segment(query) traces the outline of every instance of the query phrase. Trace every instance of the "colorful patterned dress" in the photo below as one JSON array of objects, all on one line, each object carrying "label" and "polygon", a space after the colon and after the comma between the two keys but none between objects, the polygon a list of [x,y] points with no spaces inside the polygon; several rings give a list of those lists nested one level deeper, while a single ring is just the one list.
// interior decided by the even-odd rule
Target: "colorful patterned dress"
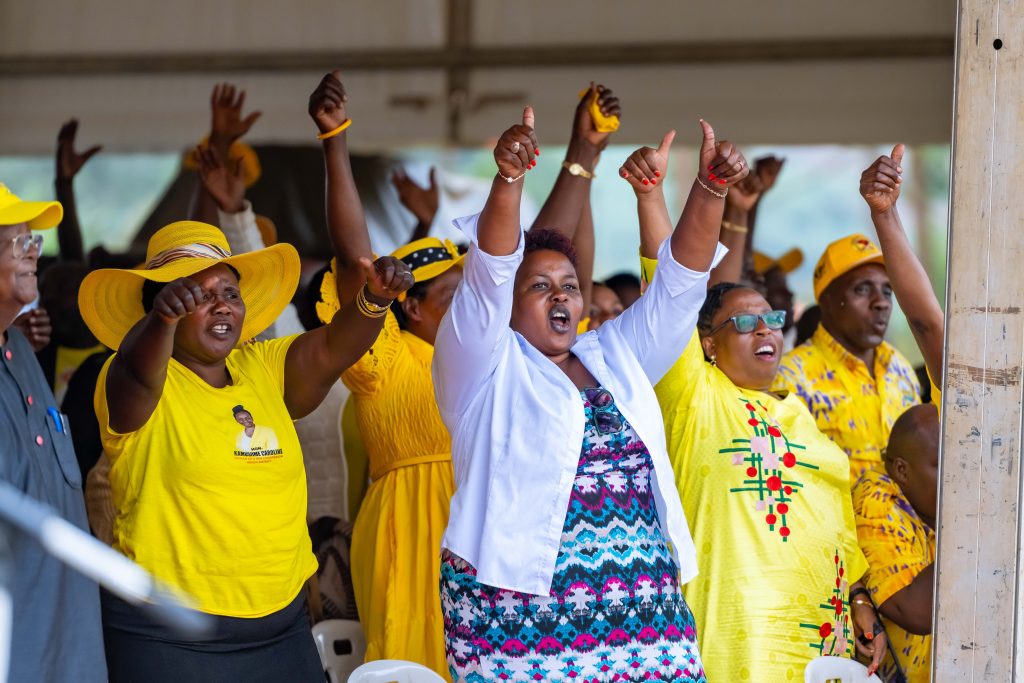
[{"label": "colorful patterned dress", "polygon": [[444,614],[448,661],[453,681],[469,683],[559,681],[585,682],[666,680],[679,681],[705,681],[693,617],[678,586],[678,569],[662,532],[651,486],[653,465],[647,448],[617,408],[610,393],[600,388],[582,390],[586,419],[584,441],[562,534],[551,590],[548,596],[535,596],[478,584],[474,567],[445,550],[441,570],[441,601]]}]

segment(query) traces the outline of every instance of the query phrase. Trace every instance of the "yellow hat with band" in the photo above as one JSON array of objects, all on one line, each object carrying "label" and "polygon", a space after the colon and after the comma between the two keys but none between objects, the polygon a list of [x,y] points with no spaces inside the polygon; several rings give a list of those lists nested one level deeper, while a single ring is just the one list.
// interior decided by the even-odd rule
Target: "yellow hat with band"
[{"label": "yellow hat with band", "polygon": [[753,251],[753,268],[757,274],[762,275],[775,268],[777,268],[785,274],[792,272],[798,268],[803,262],[804,256],[802,251],[799,247],[794,247],[776,259],[758,251]]},{"label": "yellow hat with band", "polygon": [[22,200],[12,192],[4,184],[0,183],[0,226],[6,226],[27,223],[30,230],[46,230],[54,227],[61,222],[63,215],[62,205],[57,201],[35,202],[27,202]]},{"label": "yellow hat with band", "polygon": [[232,255],[225,235],[214,226],[194,221],[180,221],[162,228],[150,237],[145,264],[137,269],[103,269],[92,272],[83,280],[78,297],[82,317],[96,338],[109,348],[117,349],[126,333],[146,315],[142,301],[142,289],[146,281],[167,283],[182,277],[188,277],[217,264],[228,264],[239,273],[239,289],[246,308],[239,344],[245,343],[271,325],[290,302],[299,281],[300,261],[297,251],[290,244],[278,244],[255,251]]},{"label": "yellow hat with band", "polygon": [[[450,240],[442,240],[432,237],[427,237],[404,245],[393,252],[391,256],[400,260],[407,264],[412,272],[416,283],[432,279],[440,275],[456,265],[460,265],[464,257]],[[403,301],[405,297],[405,291],[398,296],[398,301]]]},{"label": "yellow hat with band", "polygon": [[846,236],[829,244],[819,260],[813,272],[813,286],[815,299],[820,302],[821,294],[830,284],[843,275],[860,266],[872,263],[877,263],[884,266],[884,259],[881,250],[869,239],[864,235],[859,233]]}]

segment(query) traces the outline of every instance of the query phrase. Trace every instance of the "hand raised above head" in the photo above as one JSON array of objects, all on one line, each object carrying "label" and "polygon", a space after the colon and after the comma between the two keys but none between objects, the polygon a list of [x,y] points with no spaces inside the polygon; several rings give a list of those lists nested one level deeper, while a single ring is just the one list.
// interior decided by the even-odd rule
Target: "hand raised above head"
[{"label": "hand raised above head", "polygon": [[619,169],[620,176],[627,180],[637,194],[644,194],[654,191],[660,182],[663,182],[667,174],[670,149],[676,134],[676,130],[669,130],[663,138],[657,149],[649,147],[642,147],[633,152]]},{"label": "hand raised above head", "polygon": [[152,311],[157,315],[168,325],[175,324],[182,318],[195,311],[198,305],[203,299],[203,294],[201,289],[195,281],[187,277],[183,277],[166,284],[155,297]]},{"label": "hand raised above head", "polygon": [[494,150],[494,157],[500,174],[509,182],[513,182],[523,176],[527,171],[536,166],[536,155],[540,152],[534,128],[535,120],[533,109],[530,105],[524,108],[522,123],[514,125],[505,131],[498,140]]},{"label": "hand raised above head", "polygon": [[346,106],[347,100],[347,94],[340,78],[340,70],[336,70],[324,76],[316,88],[310,96],[308,104],[308,112],[322,134],[332,131],[342,125],[348,118]]},{"label": "hand raised above head", "polygon": [[886,212],[894,208],[900,194],[902,179],[902,161],[905,150],[904,144],[897,144],[893,149],[890,155],[882,155],[862,173],[860,181],[860,193],[867,203],[872,213],[878,214]]},{"label": "hand raised above head", "polygon": [[212,146],[197,147],[194,153],[198,162],[198,168],[201,180],[205,189],[214,199],[221,210],[226,213],[239,213],[244,209],[245,183],[243,178],[240,159],[234,159],[225,164],[216,148]]},{"label": "hand raised above head", "polygon": [[225,149],[249,132],[255,121],[261,116],[261,112],[256,111],[243,118],[242,113],[246,92],[229,83],[215,85],[211,95],[211,120],[210,143]]},{"label": "hand raised above head", "polygon": [[56,157],[57,175],[58,180],[72,180],[88,160],[102,149],[101,145],[94,146],[81,153],[74,151],[75,139],[79,122],[75,119],[71,119],[63,125],[59,131]]},{"label": "hand raised above head", "polygon": [[379,305],[386,305],[410,288],[415,282],[414,277],[408,265],[399,259],[389,256],[383,256],[371,262],[369,258],[363,257],[358,260],[366,279],[366,291]]},{"label": "hand raised above head", "polygon": [[774,185],[785,163],[785,159],[773,156],[766,156],[756,160],[754,173],[758,178],[762,187],[762,193],[768,192]]},{"label": "hand raised above head", "polygon": [[409,178],[404,169],[398,168],[391,173],[391,182],[398,192],[399,198],[404,207],[416,216],[417,220],[424,224],[429,225],[433,220],[439,206],[439,191],[436,179],[436,169],[432,167],[429,174],[429,186],[425,188],[419,185]]},{"label": "hand raised above head", "polygon": [[598,151],[602,151],[608,144],[612,131],[600,132],[591,109],[596,97],[596,104],[603,117],[621,117],[621,105],[618,97],[608,88],[603,85],[591,83],[589,87],[577,105],[573,124],[572,141],[582,141],[595,147]]},{"label": "hand raised above head", "polygon": [[745,158],[737,146],[726,140],[717,141],[713,127],[701,118],[700,123],[703,133],[699,156],[698,179],[705,185],[714,189],[725,189],[735,185],[748,176],[750,171]]}]

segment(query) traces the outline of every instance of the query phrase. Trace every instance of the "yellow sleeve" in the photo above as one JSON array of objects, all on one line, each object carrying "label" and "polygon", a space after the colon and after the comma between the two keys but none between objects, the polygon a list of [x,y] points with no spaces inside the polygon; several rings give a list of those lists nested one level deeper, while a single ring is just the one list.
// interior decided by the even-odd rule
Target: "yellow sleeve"
[{"label": "yellow sleeve", "polygon": [[400,327],[393,313],[389,310],[385,317],[383,328],[371,348],[357,361],[342,374],[342,381],[354,394],[369,395],[378,392],[394,366],[395,361],[403,346]]},{"label": "yellow sleeve", "polygon": [[104,451],[112,461],[123,451],[124,444],[129,435],[115,432],[110,426],[107,398],[107,378],[111,364],[116,356],[116,351],[105,362],[98,376],[94,396],[94,408],[97,418],[101,441]]},{"label": "yellow sleeve", "polygon": [[299,334],[291,336],[254,343],[244,347],[240,352],[253,354],[258,357],[274,381],[277,388],[283,397],[285,388],[285,369],[288,350]]},{"label": "yellow sleeve", "polygon": [[[859,491],[856,519],[858,540],[871,570],[862,578],[876,604],[881,605],[898,592],[912,583],[915,577],[931,563],[931,559],[923,553],[927,550],[918,547],[897,506],[891,504],[891,497],[878,489],[871,491]],[[871,481],[864,479],[858,489],[870,487]]]},{"label": "yellow sleeve", "polygon": [[658,263],[657,259],[646,258],[641,255],[640,258],[640,282],[641,292],[645,291],[647,287],[653,279]]}]

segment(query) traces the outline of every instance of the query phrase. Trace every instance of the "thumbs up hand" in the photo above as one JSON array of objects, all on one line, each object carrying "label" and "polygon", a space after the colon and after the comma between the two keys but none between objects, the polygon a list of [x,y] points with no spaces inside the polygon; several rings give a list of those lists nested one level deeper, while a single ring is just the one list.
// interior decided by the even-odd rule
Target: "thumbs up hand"
[{"label": "thumbs up hand", "polygon": [[522,177],[527,171],[536,166],[536,156],[540,154],[539,145],[534,131],[535,117],[531,105],[524,108],[522,123],[514,125],[505,131],[498,140],[494,150],[494,156],[500,175],[509,182],[514,182]]},{"label": "thumbs up hand", "polygon": [[706,186],[722,191],[736,184],[748,176],[750,170],[745,158],[738,148],[732,143],[726,140],[716,141],[715,132],[709,123],[701,119],[699,123],[703,132],[703,137],[699,154],[698,178]]},{"label": "thumbs up hand", "polygon": [[902,180],[902,161],[905,150],[904,144],[897,144],[889,156],[882,155],[862,173],[860,183],[860,193],[867,203],[873,214],[883,214],[894,208],[899,197]]},{"label": "thumbs up hand", "polygon": [[619,169],[620,176],[627,180],[637,195],[650,193],[656,189],[659,183],[664,181],[667,171],[670,148],[676,134],[676,130],[670,130],[663,138],[657,149],[649,147],[642,147],[633,152]]}]

